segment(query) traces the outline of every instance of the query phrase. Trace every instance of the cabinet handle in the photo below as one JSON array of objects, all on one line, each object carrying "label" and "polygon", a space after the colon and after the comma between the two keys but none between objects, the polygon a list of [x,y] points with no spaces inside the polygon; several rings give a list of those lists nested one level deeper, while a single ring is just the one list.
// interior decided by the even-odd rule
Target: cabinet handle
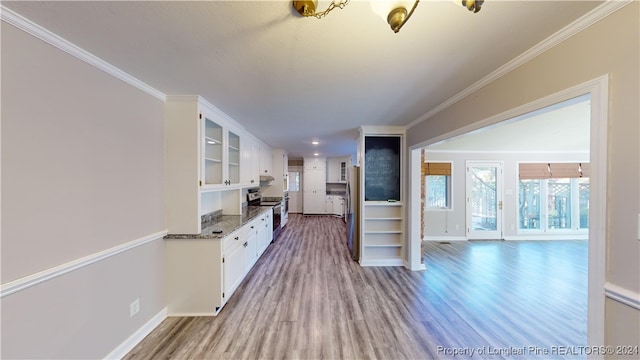
[{"label": "cabinet handle", "polygon": [[254,229],[254,226],[252,226],[249,228]]},{"label": "cabinet handle", "polygon": [[248,246],[248,242],[246,242],[242,245],[245,247],[247,247]]},{"label": "cabinet handle", "polygon": [[238,240],[239,240],[239,237],[237,236],[233,239]]}]

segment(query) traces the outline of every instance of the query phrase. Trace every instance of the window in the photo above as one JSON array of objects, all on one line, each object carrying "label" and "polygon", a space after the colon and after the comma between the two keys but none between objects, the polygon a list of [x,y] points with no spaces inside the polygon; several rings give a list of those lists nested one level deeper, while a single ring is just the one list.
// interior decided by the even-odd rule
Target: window
[{"label": "window", "polygon": [[451,163],[437,163],[427,162],[423,164],[423,175],[425,175],[425,193],[426,197],[425,202],[425,207],[428,209],[451,209]]},{"label": "window", "polygon": [[590,185],[590,178],[579,178],[578,181],[579,212],[579,229],[589,229],[589,207]]},{"label": "window", "polygon": [[520,180],[519,187],[519,225],[520,229],[540,229],[540,191],[541,186],[540,184],[540,180],[527,179],[529,180]]},{"label": "window", "polygon": [[572,230],[588,230],[589,216],[589,177],[590,168],[588,163],[547,163],[527,164],[521,163],[519,167],[519,198],[518,221],[519,229],[551,231]]},{"label": "window", "polygon": [[551,179],[547,180],[547,221],[549,229],[571,229],[571,179],[564,178],[562,179]]},{"label": "window", "polygon": [[296,192],[300,191],[300,172],[298,171],[288,172],[289,176],[288,188],[287,190],[291,192]]}]

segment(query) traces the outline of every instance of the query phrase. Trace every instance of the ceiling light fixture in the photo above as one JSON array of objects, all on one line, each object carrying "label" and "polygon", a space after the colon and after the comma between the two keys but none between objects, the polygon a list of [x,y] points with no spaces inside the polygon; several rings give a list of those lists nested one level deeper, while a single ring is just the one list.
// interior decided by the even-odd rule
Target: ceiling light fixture
[{"label": "ceiling light fixture", "polygon": [[315,17],[319,19],[325,16],[331,11],[336,8],[343,9],[347,4],[350,0],[344,0],[336,2],[337,1],[333,0],[326,10],[320,12],[316,12],[317,4],[318,4],[317,0],[293,0],[293,6],[299,14],[305,17]]},{"label": "ceiling light fixture", "polygon": [[462,0],[461,2],[462,6],[465,6],[469,11],[473,11],[475,13],[479,12],[484,2],[484,0]]},{"label": "ceiling light fixture", "polygon": [[318,145],[319,143],[319,141],[312,141],[313,146],[314,145]]},{"label": "ceiling light fixture", "polygon": [[[409,19],[413,13],[420,0],[411,1],[393,0],[371,0],[371,6],[374,11],[386,20],[392,30],[396,33],[400,30]],[[321,12],[316,12],[317,4],[317,0],[293,0],[293,6],[299,14],[305,17],[315,17],[319,19],[325,16],[331,11],[336,8],[342,9],[348,4],[349,0],[333,0],[326,10]],[[482,7],[484,0],[452,0],[462,5],[472,12],[477,13]]]}]

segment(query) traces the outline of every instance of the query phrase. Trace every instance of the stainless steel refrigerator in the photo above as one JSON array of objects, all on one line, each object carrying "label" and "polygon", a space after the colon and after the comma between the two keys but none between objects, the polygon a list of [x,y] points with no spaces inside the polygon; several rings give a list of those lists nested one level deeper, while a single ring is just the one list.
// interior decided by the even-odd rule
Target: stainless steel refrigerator
[{"label": "stainless steel refrigerator", "polygon": [[356,166],[348,167],[347,192],[347,202],[348,202],[346,218],[347,224],[347,244],[353,260],[359,261],[360,257],[360,242],[359,233],[360,213],[359,209],[360,185],[360,168]]}]

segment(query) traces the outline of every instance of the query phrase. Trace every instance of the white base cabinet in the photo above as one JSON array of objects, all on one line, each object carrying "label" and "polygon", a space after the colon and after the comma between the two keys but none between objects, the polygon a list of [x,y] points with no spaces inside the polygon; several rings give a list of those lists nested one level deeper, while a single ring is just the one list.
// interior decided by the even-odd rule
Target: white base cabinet
[{"label": "white base cabinet", "polygon": [[247,274],[267,248],[272,239],[272,215],[269,208],[263,213],[226,237],[209,239],[197,238],[190,239],[170,238],[165,239],[167,260],[167,290],[168,312],[170,316],[206,316],[217,315],[228,300],[241,284]]},{"label": "white base cabinet", "polygon": [[325,210],[327,214],[329,214],[341,217],[344,216],[344,197],[337,195],[326,195],[326,203]]}]

